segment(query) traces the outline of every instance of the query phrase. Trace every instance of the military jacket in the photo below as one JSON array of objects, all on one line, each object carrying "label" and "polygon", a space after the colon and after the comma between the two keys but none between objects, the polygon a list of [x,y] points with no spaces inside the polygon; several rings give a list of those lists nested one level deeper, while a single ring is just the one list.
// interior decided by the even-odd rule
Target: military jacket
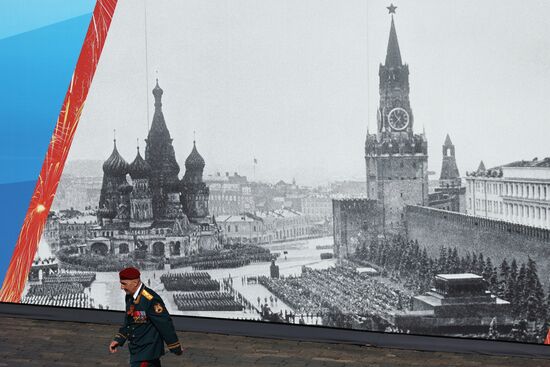
[{"label": "military jacket", "polygon": [[126,311],[124,324],[119,330],[113,339],[121,346],[127,341],[131,357],[130,358],[131,362],[157,359],[164,354],[164,341],[167,345],[168,349],[172,352],[177,352],[181,347],[170,316],[161,297],[149,288],[142,284],[138,297],[134,300],[133,295],[127,295],[125,299],[126,303]]}]

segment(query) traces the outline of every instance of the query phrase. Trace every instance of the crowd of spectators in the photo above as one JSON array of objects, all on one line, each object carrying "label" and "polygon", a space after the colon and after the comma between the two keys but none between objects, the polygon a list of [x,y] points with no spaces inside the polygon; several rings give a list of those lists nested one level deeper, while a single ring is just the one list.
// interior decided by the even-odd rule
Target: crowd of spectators
[{"label": "crowd of spectators", "polygon": [[326,309],[319,302],[305,295],[305,290],[298,286],[291,285],[289,282],[292,278],[271,278],[264,276],[258,276],[258,283],[262,285],[279,298],[298,313],[305,313],[322,314]]},{"label": "crowd of spectators", "polygon": [[358,273],[353,267],[339,266],[322,270],[316,270],[305,268],[301,276],[276,279],[264,277],[259,278],[260,283],[262,284],[286,303],[295,309],[297,313],[317,313],[326,314],[328,309],[331,314],[353,315],[359,318],[374,316],[383,320],[390,320],[392,312],[408,308],[413,294],[396,288],[364,273]]}]

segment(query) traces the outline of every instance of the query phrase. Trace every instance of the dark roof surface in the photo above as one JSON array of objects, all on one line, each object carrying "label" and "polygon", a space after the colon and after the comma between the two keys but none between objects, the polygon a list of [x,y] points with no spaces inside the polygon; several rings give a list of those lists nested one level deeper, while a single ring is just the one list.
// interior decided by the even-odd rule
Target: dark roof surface
[{"label": "dark roof surface", "polygon": [[114,140],[114,145],[113,150],[111,154],[107,160],[103,164],[103,170],[105,174],[117,176],[124,175],[128,172],[129,166],[128,164],[122,157],[119,153],[116,146],[116,140]]},{"label": "dark roof surface", "polygon": [[444,146],[452,146],[453,144],[450,138],[449,134],[447,134],[446,137],[444,144]]},{"label": "dark roof surface", "polygon": [[193,148],[190,154],[187,158],[185,162],[185,165],[186,169],[203,169],[205,166],[205,162],[203,158],[199,153],[196,147],[196,144],[194,140],[193,144]]},{"label": "dark roof surface", "polygon": [[541,159],[535,158],[531,160],[524,160],[512,162],[505,165],[502,167],[550,167],[550,157],[546,157],[548,158]]}]

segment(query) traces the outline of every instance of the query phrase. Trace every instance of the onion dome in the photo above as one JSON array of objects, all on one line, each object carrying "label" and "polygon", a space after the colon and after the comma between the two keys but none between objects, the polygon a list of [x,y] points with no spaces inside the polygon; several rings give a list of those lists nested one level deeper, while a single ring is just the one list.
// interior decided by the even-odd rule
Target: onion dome
[{"label": "onion dome", "polygon": [[123,176],[127,174],[129,167],[128,163],[123,159],[117,150],[116,145],[116,138],[114,141],[114,148],[112,153],[108,159],[104,162],[103,166],[103,170],[105,174],[113,176]]},{"label": "onion dome", "polygon": [[137,153],[136,157],[129,167],[129,173],[132,179],[141,179],[148,178],[151,172],[151,168],[149,164],[144,160],[140,154],[138,146]]},{"label": "onion dome", "polygon": [[156,80],[156,85],[153,90],[152,92],[155,98],[156,105],[157,104],[161,104],[161,100],[163,93],[162,87],[161,89],[158,82],[158,77]]},{"label": "onion dome", "polygon": [[197,152],[195,141],[193,143],[194,145],[192,151],[185,161],[185,165],[186,169],[187,170],[201,169],[200,170],[204,169],[205,163],[205,162],[201,155]]}]

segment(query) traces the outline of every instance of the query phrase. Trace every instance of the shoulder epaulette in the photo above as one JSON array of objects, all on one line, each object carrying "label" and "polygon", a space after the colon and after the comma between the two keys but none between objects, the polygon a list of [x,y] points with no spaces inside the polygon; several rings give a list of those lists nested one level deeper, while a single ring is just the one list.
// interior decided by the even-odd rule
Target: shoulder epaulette
[{"label": "shoulder epaulette", "polygon": [[151,301],[153,299],[153,295],[150,294],[147,290],[143,289],[141,292],[141,293],[147,300]]}]

